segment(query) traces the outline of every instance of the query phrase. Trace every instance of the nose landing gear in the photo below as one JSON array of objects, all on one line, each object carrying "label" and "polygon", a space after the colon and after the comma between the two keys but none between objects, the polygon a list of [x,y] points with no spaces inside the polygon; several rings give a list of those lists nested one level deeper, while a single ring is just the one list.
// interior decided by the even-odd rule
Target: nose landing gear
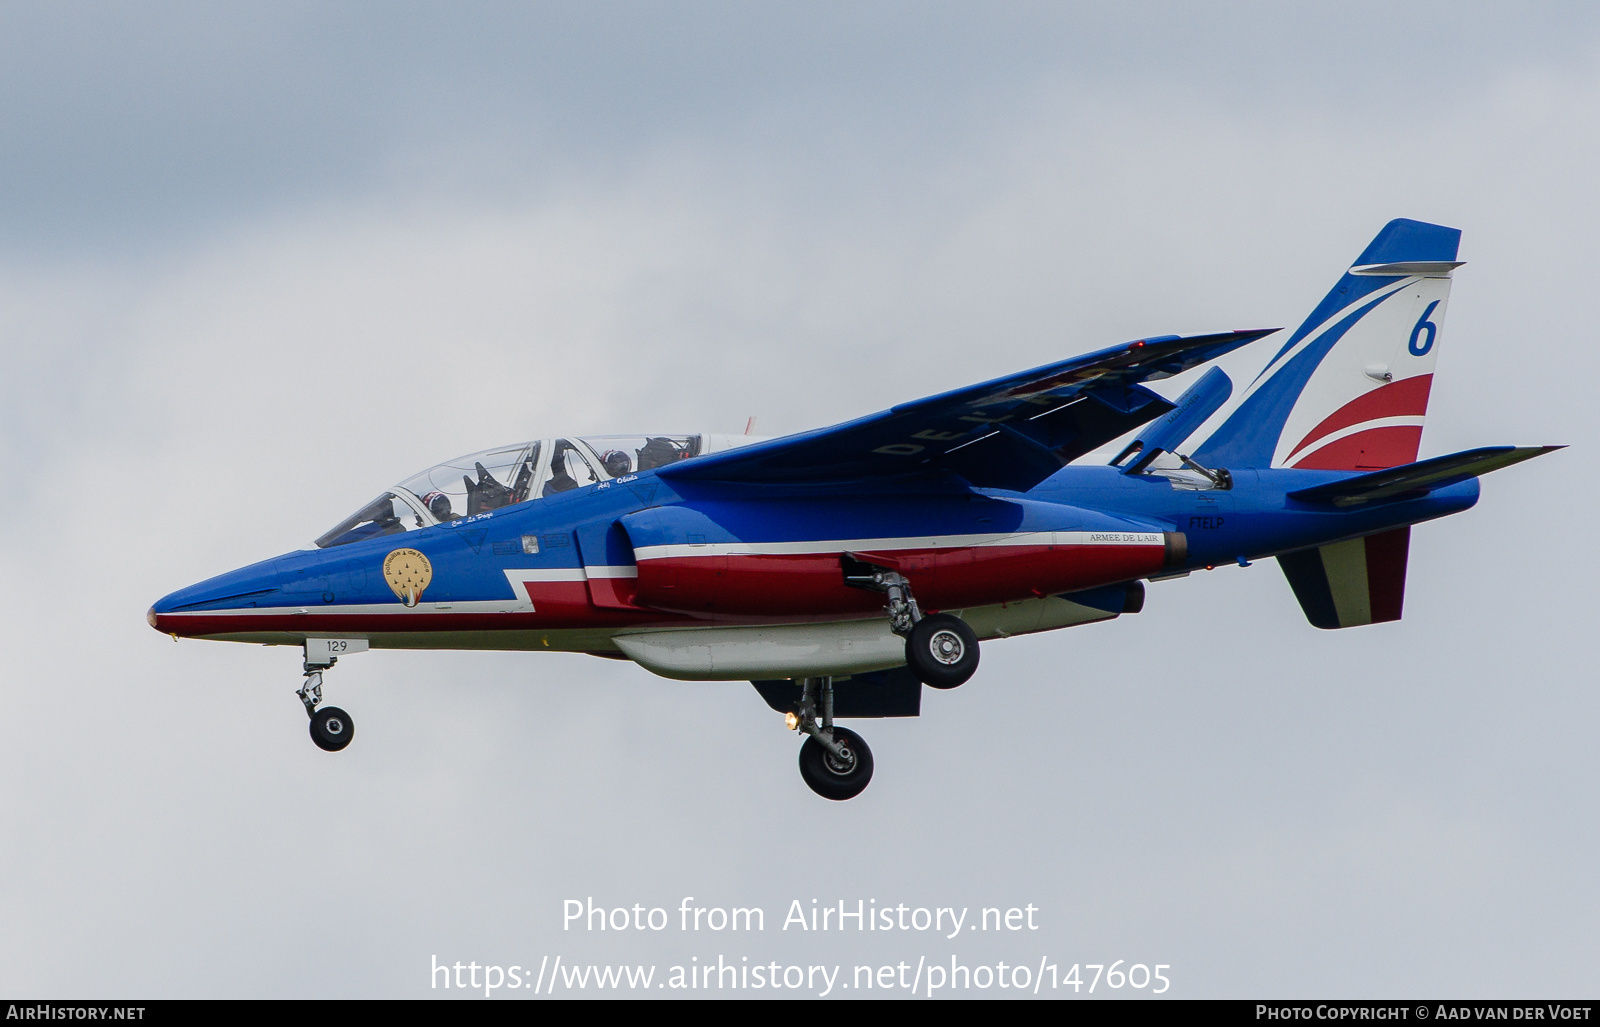
[{"label": "nose landing gear", "polygon": [[353,719],[341,707],[321,707],[323,672],[336,664],[337,659],[330,650],[342,652],[360,651],[366,647],[364,639],[355,644],[347,640],[307,639],[303,665],[304,683],[295,693],[304,705],[310,721],[309,730],[312,741],[322,750],[332,752],[339,751],[348,746],[353,738]]},{"label": "nose landing gear", "polygon": [[[808,678],[803,680],[800,708],[797,714],[790,714],[791,726],[809,736],[803,744],[799,754],[799,768],[805,783],[821,797],[838,801],[853,798],[866,788],[873,774],[873,757],[865,741],[856,732],[833,725],[833,687],[831,678]],[[820,700],[821,724],[816,716]]]}]

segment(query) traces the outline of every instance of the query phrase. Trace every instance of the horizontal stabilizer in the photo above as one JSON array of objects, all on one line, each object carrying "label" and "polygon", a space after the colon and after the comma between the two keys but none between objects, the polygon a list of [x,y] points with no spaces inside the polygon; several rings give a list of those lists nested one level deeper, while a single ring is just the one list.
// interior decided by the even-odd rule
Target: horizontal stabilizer
[{"label": "horizontal stabilizer", "polygon": [[1306,502],[1323,502],[1342,507],[1411,497],[1455,484],[1516,463],[1560,449],[1565,446],[1516,447],[1501,446],[1481,448],[1407,464],[1288,493],[1288,498]]},{"label": "horizontal stabilizer", "polygon": [[1404,261],[1392,263],[1355,266],[1349,269],[1349,274],[1360,276],[1403,277],[1450,277],[1453,270],[1463,265],[1464,261]]}]

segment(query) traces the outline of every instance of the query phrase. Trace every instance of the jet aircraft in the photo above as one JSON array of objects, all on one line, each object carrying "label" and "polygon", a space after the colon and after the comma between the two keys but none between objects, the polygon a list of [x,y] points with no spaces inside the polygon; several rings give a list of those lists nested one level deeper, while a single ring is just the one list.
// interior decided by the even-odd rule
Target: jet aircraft
[{"label": "jet aircraft", "polygon": [[[1478,475],[1560,448],[1498,446],[1417,460],[1460,231],[1404,219],[1387,224],[1300,327],[1284,339],[1224,418],[1234,383],[1214,366],[1173,402],[1146,386],[1211,361],[1277,330],[1147,338],[922,399],[831,427],[765,440],[707,434],[543,438],[449,460],[388,489],[305,548],[172,592],[149,610],[149,624],[172,636],[303,647],[301,698],[316,745],[341,751],[354,735],[350,715],[322,701],[323,674],[340,658],[372,648],[567,651],[631,661],[667,679],[752,681],[763,700],[801,734],[800,773],[813,791],[835,801],[859,795],[874,773],[871,749],[839,719],[920,715],[924,687],[953,689],[975,674],[982,642],[1102,621],[1142,609],[1146,583],[1275,556],[1311,624],[1333,630],[1401,618],[1411,526],[1472,507],[1479,496]],[[1130,440],[1107,466],[1075,462],[1127,435]],[[1207,422],[1221,422],[1195,447],[1186,443]]]}]

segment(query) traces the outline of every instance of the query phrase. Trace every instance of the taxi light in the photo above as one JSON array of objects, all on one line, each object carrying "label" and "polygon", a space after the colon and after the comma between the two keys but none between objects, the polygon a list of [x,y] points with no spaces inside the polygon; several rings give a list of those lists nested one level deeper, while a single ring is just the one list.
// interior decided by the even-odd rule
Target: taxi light
[{"label": "taxi light", "polygon": [[785,714],[785,723],[788,729],[792,731],[796,729],[799,723],[799,717],[792,711]]}]

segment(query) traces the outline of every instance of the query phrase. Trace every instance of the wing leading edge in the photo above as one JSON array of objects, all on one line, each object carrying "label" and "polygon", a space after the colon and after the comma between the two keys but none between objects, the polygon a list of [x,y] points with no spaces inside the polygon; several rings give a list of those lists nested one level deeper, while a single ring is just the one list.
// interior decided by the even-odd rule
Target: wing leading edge
[{"label": "wing leading edge", "polygon": [[844,423],[692,460],[661,469],[660,476],[675,481],[712,481],[773,484],[848,481],[945,470],[977,486],[1027,491],[1075,459],[1172,409],[1173,405],[1140,383],[1171,377],[1278,330],[1266,329],[1188,337],[1168,336],[1141,340],[922,399]]}]

